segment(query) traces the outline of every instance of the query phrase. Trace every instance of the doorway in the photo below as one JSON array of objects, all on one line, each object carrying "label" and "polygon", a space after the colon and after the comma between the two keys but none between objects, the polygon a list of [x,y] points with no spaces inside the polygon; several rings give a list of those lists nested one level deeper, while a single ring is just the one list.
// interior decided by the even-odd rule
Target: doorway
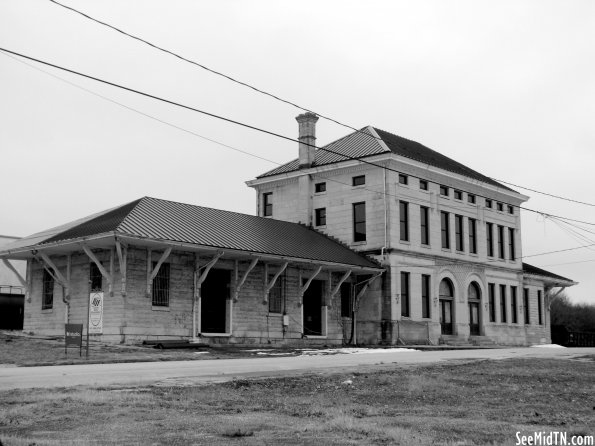
[{"label": "doorway", "polygon": [[303,296],[303,334],[307,336],[322,336],[322,308],[324,285],[325,282],[321,280],[313,280]]},{"label": "doorway", "polygon": [[441,281],[439,289],[440,320],[441,328],[441,334],[446,335],[452,335],[454,331],[453,328],[453,316],[454,288],[451,281],[446,278]]},{"label": "doorway", "polygon": [[470,331],[470,335],[475,336],[480,336],[480,300],[481,296],[479,287],[477,283],[473,282],[469,284],[468,293],[469,321]]},{"label": "doorway", "polygon": [[201,287],[201,307],[200,311],[201,323],[201,333],[227,333],[227,321],[228,317],[227,312],[227,302],[230,296],[231,271],[213,268],[208,274]]}]

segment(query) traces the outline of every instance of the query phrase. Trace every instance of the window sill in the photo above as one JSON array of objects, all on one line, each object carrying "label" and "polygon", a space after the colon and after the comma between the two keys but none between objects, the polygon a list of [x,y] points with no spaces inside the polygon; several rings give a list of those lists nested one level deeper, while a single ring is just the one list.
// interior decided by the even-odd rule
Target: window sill
[{"label": "window sill", "polygon": [[444,252],[452,253],[452,249],[448,248],[441,248],[441,251]]},{"label": "window sill", "polygon": [[153,304],[152,309],[154,311],[160,311],[167,312],[171,311],[169,306],[154,306]]},{"label": "window sill", "polygon": [[47,309],[42,309],[41,312],[43,314],[49,314],[53,313],[53,308],[45,308]]},{"label": "window sill", "polygon": [[431,249],[431,245],[429,244],[420,244],[420,247],[423,248],[427,249]]},{"label": "window sill", "polygon": [[230,337],[233,335],[230,333],[200,333],[198,334],[202,337]]},{"label": "window sill", "polygon": [[399,240],[400,245],[401,244],[410,246],[411,244],[412,243],[408,240]]},{"label": "window sill", "polygon": [[303,335],[304,339],[327,339],[327,336],[325,335]]},{"label": "window sill", "polygon": [[325,229],[327,228],[326,224],[324,225],[315,225],[314,228],[317,229]]},{"label": "window sill", "polygon": [[357,242],[352,242],[350,246],[359,246],[366,245],[367,243],[367,241],[359,241]]}]

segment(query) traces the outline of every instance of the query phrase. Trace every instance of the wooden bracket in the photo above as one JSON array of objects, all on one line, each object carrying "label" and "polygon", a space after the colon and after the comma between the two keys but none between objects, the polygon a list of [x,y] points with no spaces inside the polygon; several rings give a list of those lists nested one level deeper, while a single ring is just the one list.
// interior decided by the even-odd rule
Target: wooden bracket
[{"label": "wooden bracket", "polygon": [[43,252],[39,251],[38,254],[42,259],[44,264],[44,267],[52,276],[64,289],[64,294],[67,301],[70,297],[70,284],[68,280],[63,276],[47,254]]},{"label": "wooden bracket", "polygon": [[[106,280],[108,284],[108,289],[110,293],[110,296],[113,295],[112,286],[113,281],[113,277],[104,267],[95,255],[87,245],[81,244],[82,248],[91,261],[93,261],[102,275]],[[112,269],[113,262],[111,262],[110,269],[111,271]]]},{"label": "wooden bracket", "polygon": [[[303,305],[303,296],[306,291],[309,287],[311,283],[317,275],[321,272],[323,266],[319,266],[314,272],[303,286],[297,285],[300,286],[300,287],[298,291],[298,304],[299,306]],[[301,282],[301,269],[300,271],[300,284]]]},{"label": "wooden bracket", "polygon": [[562,286],[552,297],[548,292],[547,297],[548,297],[547,301],[547,306],[548,310],[550,310],[552,304],[560,294],[564,291],[566,287]]},{"label": "wooden bracket", "polygon": [[263,304],[268,303],[268,298],[270,291],[275,284],[280,275],[284,272],[290,262],[285,262],[270,281],[268,281],[268,264],[265,264],[264,287]]},{"label": "wooden bracket", "polygon": [[[341,278],[334,288],[330,291],[329,298],[327,302],[328,307],[330,308],[335,297],[339,291],[341,286],[348,278],[352,273],[352,272],[353,271],[349,270],[345,272],[345,273]],[[330,279],[329,282],[330,284]]]},{"label": "wooden bracket", "polygon": [[235,274],[235,287],[233,295],[233,302],[237,302],[239,298],[239,293],[247,278],[250,273],[254,268],[258,262],[260,258],[256,257],[252,259],[252,260],[242,277],[238,281],[238,274],[239,274],[237,261],[236,263]]},{"label": "wooden bracket", "polygon": [[151,298],[152,289],[152,285],[153,281],[158,273],[161,266],[169,256],[172,251],[172,247],[168,247],[161,256],[154,268],[152,268],[152,252],[149,248],[147,251],[147,285],[146,296]]},{"label": "wooden bracket", "polygon": [[25,289],[27,288],[27,284],[26,280],[20,273],[7,259],[3,258],[2,259],[3,264],[9,269],[9,270],[13,272],[21,284]]},{"label": "wooden bracket", "polygon": [[370,285],[379,277],[384,273],[382,272],[381,272],[376,275],[367,281],[355,298],[355,300],[356,306],[359,301],[359,300],[365,293]]},{"label": "wooden bracket", "polygon": [[126,245],[122,243],[117,239],[115,241],[116,250],[118,258],[120,274],[121,276],[121,292],[122,298],[126,296],[127,267],[127,259],[128,249]]}]

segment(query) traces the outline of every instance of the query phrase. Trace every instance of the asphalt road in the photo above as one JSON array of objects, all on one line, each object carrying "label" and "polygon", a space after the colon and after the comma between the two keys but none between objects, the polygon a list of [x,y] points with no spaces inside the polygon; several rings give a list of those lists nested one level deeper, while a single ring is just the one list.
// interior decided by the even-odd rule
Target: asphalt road
[{"label": "asphalt road", "polygon": [[480,359],[500,360],[510,358],[551,358],[568,359],[588,355],[595,355],[595,348],[566,349],[562,348],[509,348],[503,349],[463,350],[388,353],[381,350],[374,353],[287,357],[269,357],[236,359],[100,364],[33,367],[0,367],[0,390],[8,390],[20,388],[48,388],[69,387],[82,385],[95,386],[121,385],[125,386],[148,385],[185,385],[225,381],[240,378],[288,375],[313,372],[320,373],[337,371],[348,372],[363,368],[397,365],[404,365]]}]

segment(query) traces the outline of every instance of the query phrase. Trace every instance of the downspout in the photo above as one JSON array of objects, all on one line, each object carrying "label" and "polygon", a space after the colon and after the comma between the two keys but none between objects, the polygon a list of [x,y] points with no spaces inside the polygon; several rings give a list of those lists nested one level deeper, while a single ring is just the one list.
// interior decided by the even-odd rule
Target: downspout
[{"label": "downspout", "polygon": [[385,250],[389,247],[388,244],[388,231],[389,227],[388,214],[387,191],[387,169],[383,169],[384,180],[383,183],[384,207],[384,221],[385,225],[384,232],[384,244],[381,250],[381,255],[384,259],[384,254]]}]

